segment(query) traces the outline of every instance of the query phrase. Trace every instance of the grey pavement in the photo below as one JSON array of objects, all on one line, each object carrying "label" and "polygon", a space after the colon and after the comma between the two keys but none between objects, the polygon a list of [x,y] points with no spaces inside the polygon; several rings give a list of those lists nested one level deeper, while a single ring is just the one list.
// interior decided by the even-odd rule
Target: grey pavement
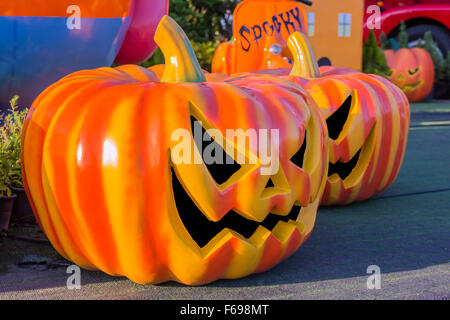
[{"label": "grey pavement", "polygon": [[[221,299],[450,299],[450,102],[421,104],[412,106],[413,115],[405,160],[398,178],[389,190],[378,198],[344,207],[320,208],[315,228],[310,238],[294,255],[269,271],[236,280],[220,280],[205,286],[191,287],[171,282],[159,285],[138,285],[124,278],[111,277],[100,272],[81,271],[81,290],[67,290],[66,283],[68,276],[64,260],[48,244],[27,242],[10,238],[0,239],[0,299]],[[381,289],[369,290],[367,286],[368,275],[367,268],[371,265],[378,265],[381,271]],[[39,235],[36,227],[18,227],[12,227],[11,235]],[[25,259],[46,261],[46,265],[29,265],[18,267]]]}]

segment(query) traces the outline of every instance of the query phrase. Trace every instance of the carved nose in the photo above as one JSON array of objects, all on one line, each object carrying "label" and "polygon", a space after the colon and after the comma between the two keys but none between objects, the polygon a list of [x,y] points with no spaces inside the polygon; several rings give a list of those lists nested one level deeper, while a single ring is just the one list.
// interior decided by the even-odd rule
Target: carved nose
[{"label": "carved nose", "polygon": [[287,194],[291,191],[290,190],[289,184],[282,170],[280,170],[274,175],[270,176],[263,190],[262,196],[263,198],[276,196],[279,195],[283,194]]},{"label": "carved nose", "polygon": [[273,183],[272,178],[270,178],[267,183],[265,187],[266,189],[270,188],[275,187],[275,184]]}]

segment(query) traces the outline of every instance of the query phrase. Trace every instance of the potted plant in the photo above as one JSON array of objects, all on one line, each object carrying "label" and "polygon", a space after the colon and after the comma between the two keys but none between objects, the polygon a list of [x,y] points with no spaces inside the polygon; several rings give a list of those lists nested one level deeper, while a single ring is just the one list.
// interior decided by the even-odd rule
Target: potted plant
[{"label": "potted plant", "polygon": [[3,151],[3,144],[0,147],[2,149],[0,152],[0,214],[0,235],[7,232],[11,216],[14,203],[16,196],[9,187],[7,183],[8,166],[7,163],[8,161],[6,155]]},{"label": "potted plant", "polygon": [[[21,167],[21,137],[24,121],[28,110],[19,111],[17,105],[18,96],[14,96],[10,101],[10,109],[8,113],[0,116],[0,170],[1,174],[0,179],[0,192],[2,196],[2,207],[4,211],[5,220],[2,228],[7,230],[9,220],[31,222],[34,217],[24,190],[23,185]],[[10,206],[12,209],[12,217],[11,212]]]},{"label": "potted plant", "polygon": [[[8,228],[16,195],[12,193],[8,186],[7,186],[0,180],[0,235],[8,231]],[[0,170],[0,174],[4,174],[1,168]]]}]

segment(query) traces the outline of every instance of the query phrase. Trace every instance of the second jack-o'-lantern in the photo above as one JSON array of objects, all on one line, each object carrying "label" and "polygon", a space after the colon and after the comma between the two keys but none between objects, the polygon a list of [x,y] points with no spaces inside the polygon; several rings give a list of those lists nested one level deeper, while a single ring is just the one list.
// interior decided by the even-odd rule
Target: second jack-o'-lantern
[{"label": "second jack-o'-lantern", "polygon": [[299,86],[281,79],[233,79],[228,82],[207,82],[185,35],[172,19],[164,17],[158,27],[155,39],[160,46],[168,62],[160,79],[154,72],[137,66],[128,66],[81,71],[65,77],[42,93],[32,106],[26,122],[23,137],[23,170],[26,189],[39,222],[52,244],[64,257],[87,269],[99,269],[111,275],[123,275],[138,283],[156,283],[173,280],[187,284],[203,284],[222,278],[236,278],[267,270],[289,256],[307,239],[313,228],[317,209],[325,183],[328,159],[326,149],[326,125],[307,92]]},{"label": "second jack-o'-lantern", "polygon": [[431,92],[434,85],[434,64],[430,55],[425,49],[419,48],[402,48],[398,50],[385,50],[384,52],[387,64],[391,70],[391,73],[388,78],[392,82],[396,85],[401,88],[408,98],[409,102],[419,102],[424,100]]},{"label": "second jack-o'-lantern", "polygon": [[322,115],[326,120],[329,132],[329,155],[330,159],[327,183],[321,204],[326,205],[341,205],[363,200],[381,193],[393,183],[400,169],[406,146],[410,116],[409,103],[403,92],[389,81],[379,76],[366,74],[343,68],[324,67],[319,69],[311,46],[305,35],[295,32],[288,38],[288,44],[292,52],[294,64],[292,69],[263,70],[252,73],[234,75],[234,77],[254,77],[259,74],[263,77],[280,77],[299,84],[307,90],[316,102]]},{"label": "second jack-o'-lantern", "polygon": [[327,185],[321,203],[327,205],[348,203],[363,200],[381,193],[393,183],[400,169],[406,148],[410,117],[409,103],[402,91],[390,82],[379,76],[366,74],[346,69],[332,68],[321,74],[316,62],[311,46],[304,35],[297,33],[290,37],[289,44],[294,56],[294,66],[291,72],[291,76],[306,88],[318,105],[322,114],[326,120],[329,132],[329,152],[330,160]]}]

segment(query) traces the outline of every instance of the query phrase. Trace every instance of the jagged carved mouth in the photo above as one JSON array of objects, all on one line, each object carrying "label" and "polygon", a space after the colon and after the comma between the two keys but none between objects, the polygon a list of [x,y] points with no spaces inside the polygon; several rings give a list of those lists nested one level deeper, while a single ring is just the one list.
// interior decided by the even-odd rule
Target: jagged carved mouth
[{"label": "jagged carved mouth", "polygon": [[360,156],[361,150],[361,148],[357,153],[350,161],[346,162],[338,161],[334,164],[330,162],[329,164],[329,168],[328,175],[329,177],[334,174],[338,174],[338,176],[342,179],[340,180],[345,180],[350,174],[357,165]]},{"label": "jagged carved mouth", "polygon": [[411,84],[405,84],[401,86],[401,88],[403,91],[408,90],[413,90],[420,86],[421,85],[423,81],[421,80],[418,81],[418,82]]},{"label": "jagged carved mouth", "polygon": [[261,222],[246,219],[234,210],[229,211],[220,221],[216,222],[208,220],[202,212],[192,200],[185,190],[172,167],[171,169],[172,179],[172,184],[175,202],[178,212],[180,218],[193,240],[197,243],[199,247],[203,247],[207,244],[220,232],[225,229],[229,229],[238,233],[247,239],[252,236],[259,226],[262,226],[270,231],[281,221],[287,222],[290,220],[296,221],[299,215],[301,207],[294,205],[289,214],[285,216],[276,215],[271,213]]}]

